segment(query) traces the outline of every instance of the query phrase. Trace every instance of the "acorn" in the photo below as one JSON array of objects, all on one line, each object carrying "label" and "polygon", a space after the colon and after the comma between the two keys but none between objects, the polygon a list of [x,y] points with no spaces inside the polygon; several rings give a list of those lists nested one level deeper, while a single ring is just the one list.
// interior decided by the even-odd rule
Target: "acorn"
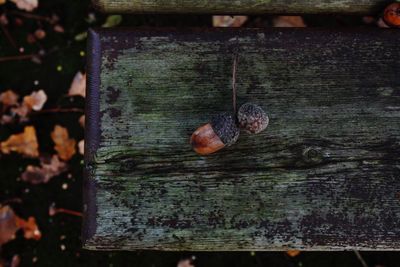
[{"label": "acorn", "polygon": [[384,12],[383,18],[385,22],[391,26],[396,27],[400,27],[400,3],[393,3],[386,7],[386,8]]},{"label": "acorn", "polygon": [[200,127],[191,135],[190,142],[195,152],[201,155],[206,155],[214,153],[218,151],[235,143],[239,136],[240,131],[236,124],[234,116],[228,113],[222,113],[212,117],[210,122]]},{"label": "acorn", "polygon": [[257,134],[265,130],[269,123],[269,119],[267,115],[263,109],[259,106],[255,104],[251,103],[245,103],[239,108],[237,116],[239,127],[243,129],[247,132],[253,134]]}]

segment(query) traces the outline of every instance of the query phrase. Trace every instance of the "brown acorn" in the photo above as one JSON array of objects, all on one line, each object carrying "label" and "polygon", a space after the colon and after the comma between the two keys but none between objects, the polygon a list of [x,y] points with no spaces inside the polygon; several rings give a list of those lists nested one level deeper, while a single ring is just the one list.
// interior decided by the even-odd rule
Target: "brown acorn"
[{"label": "brown acorn", "polygon": [[383,17],[384,21],[391,26],[396,27],[400,27],[400,3],[392,3],[385,9]]},{"label": "brown acorn", "polygon": [[222,113],[213,117],[211,122],[199,127],[192,135],[190,139],[190,143],[197,154],[206,155],[211,154],[227,146],[234,144],[237,140],[239,136],[240,131],[236,124],[234,117],[228,113]]},{"label": "brown acorn", "polygon": [[265,130],[269,123],[269,119],[267,115],[263,109],[259,106],[255,104],[249,103],[245,103],[239,108],[237,116],[238,121],[240,128],[244,129],[247,133],[255,134],[259,133],[264,130]]}]

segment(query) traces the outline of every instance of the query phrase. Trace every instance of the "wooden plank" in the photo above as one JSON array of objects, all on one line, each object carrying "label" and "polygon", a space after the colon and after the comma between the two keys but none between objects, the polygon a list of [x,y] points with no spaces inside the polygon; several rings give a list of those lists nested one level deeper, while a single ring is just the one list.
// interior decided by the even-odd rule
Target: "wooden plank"
[{"label": "wooden plank", "polygon": [[[369,29],[353,31],[307,29],[299,29],[154,31],[140,30],[102,30],[90,32],[85,166],[86,172],[85,192],[84,247],[90,249],[216,250],[276,250],[294,248],[309,250],[361,249],[395,250],[400,248],[400,78],[400,32],[396,30]],[[255,137],[242,133],[238,143],[211,156],[203,157],[194,153],[189,144],[189,136],[200,125],[207,122],[213,114],[231,109],[231,78],[233,51],[239,50],[238,84],[238,103],[253,102],[265,107],[271,118],[268,130]]]},{"label": "wooden plank", "polygon": [[382,0],[288,0],[238,0],[234,1],[230,0],[184,0],[180,1],[162,0],[93,0],[93,5],[103,12],[116,13],[201,13],[224,14],[302,14],[337,13],[352,13],[371,14],[381,12],[385,6],[394,1]]}]

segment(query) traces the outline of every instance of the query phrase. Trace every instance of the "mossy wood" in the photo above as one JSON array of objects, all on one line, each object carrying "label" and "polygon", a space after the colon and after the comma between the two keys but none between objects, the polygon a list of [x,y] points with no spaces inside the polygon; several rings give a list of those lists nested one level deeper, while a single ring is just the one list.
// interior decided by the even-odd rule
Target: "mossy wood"
[{"label": "mossy wood", "polygon": [[[312,250],[358,249],[400,249],[400,48],[400,34],[398,30],[367,29],[354,31],[321,30],[303,29],[149,31],[145,30],[102,30],[90,32],[85,163],[86,177],[85,186],[84,247],[89,249],[222,250],[285,250],[289,248]],[[237,86],[239,103],[252,102],[261,105],[270,115],[270,126],[260,135],[242,134],[237,144],[210,156],[200,156],[194,153],[189,144],[189,136],[199,126],[207,122],[214,113],[231,110],[231,78],[233,55],[236,50],[239,55]]]},{"label": "mossy wood", "polygon": [[116,13],[203,13],[226,14],[261,14],[265,13],[280,14],[295,14],[340,13],[356,13],[371,14],[381,12],[385,6],[394,1],[386,0],[292,0],[200,0],[184,0],[180,1],[174,0],[93,0],[93,5],[103,12]]}]

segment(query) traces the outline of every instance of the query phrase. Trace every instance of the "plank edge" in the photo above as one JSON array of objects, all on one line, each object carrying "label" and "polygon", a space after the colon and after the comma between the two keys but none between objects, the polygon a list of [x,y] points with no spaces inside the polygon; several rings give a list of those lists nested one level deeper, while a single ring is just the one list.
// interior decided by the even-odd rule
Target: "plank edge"
[{"label": "plank edge", "polygon": [[101,63],[101,43],[99,34],[96,30],[89,29],[88,34],[88,38],[87,53],[88,57],[87,64],[87,73],[90,74],[87,80],[86,93],[85,114],[86,118],[85,123],[85,137],[84,170],[83,193],[83,210],[82,237],[83,247],[85,248],[90,239],[92,239],[96,232],[97,224],[96,218],[97,216],[96,190],[97,185],[93,176],[93,166],[92,166],[99,143],[100,136],[99,117],[100,116],[99,95]]},{"label": "plank edge", "polygon": [[112,13],[125,14],[183,14],[214,15],[260,15],[264,14],[277,15],[305,15],[309,14],[320,15],[332,15],[336,14],[359,15],[373,15],[382,12],[386,5],[387,5],[391,2],[387,0],[377,1],[377,3],[361,6],[355,6],[357,5],[339,7],[333,6],[308,8],[290,7],[282,5],[280,8],[272,8],[267,4],[257,8],[247,8],[243,6],[237,7],[233,6],[229,8],[218,8],[214,9],[207,6],[199,7],[195,5],[191,8],[182,9],[179,5],[166,8],[151,6],[133,2],[128,3],[124,2],[117,5],[112,3],[113,0],[92,0],[92,5],[98,12],[112,14]]}]

